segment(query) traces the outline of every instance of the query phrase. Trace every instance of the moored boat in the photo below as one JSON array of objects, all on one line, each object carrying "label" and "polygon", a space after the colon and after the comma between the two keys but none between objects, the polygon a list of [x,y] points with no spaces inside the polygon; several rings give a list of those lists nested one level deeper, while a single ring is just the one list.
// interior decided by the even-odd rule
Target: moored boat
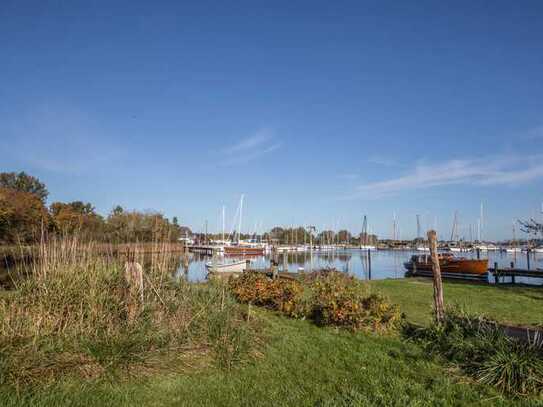
[{"label": "moored boat", "polygon": [[248,267],[250,261],[242,260],[237,261],[223,262],[218,263],[212,262],[206,263],[206,267],[208,272],[215,273],[240,273],[245,271]]},{"label": "moored boat", "polygon": [[246,255],[251,256],[257,256],[264,255],[264,251],[265,251],[264,247],[251,246],[245,245],[230,245],[224,247],[224,254],[228,256],[242,256]]},{"label": "moored boat", "polygon": [[[487,273],[488,263],[488,259],[477,259],[457,258],[449,253],[441,253],[438,255],[440,267],[442,273],[480,275],[484,275]],[[418,272],[429,273],[433,273],[432,260],[430,255],[413,255],[409,262],[404,263],[405,268],[410,272],[414,274]]]},{"label": "moored boat", "polygon": [[364,250],[368,250],[373,251],[377,250],[376,246],[372,245],[362,245],[361,244],[360,249]]}]

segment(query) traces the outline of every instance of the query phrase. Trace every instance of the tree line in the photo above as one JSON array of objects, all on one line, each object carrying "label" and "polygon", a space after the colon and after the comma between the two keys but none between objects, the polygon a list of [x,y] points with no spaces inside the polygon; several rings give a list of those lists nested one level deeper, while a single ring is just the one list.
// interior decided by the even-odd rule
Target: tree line
[{"label": "tree line", "polygon": [[[240,238],[243,240],[248,240],[252,239],[258,241],[273,243],[284,245],[299,245],[312,243],[316,245],[341,244],[349,244],[353,245],[366,244],[376,244],[378,240],[377,235],[363,233],[358,236],[352,235],[349,231],[344,229],[337,232],[330,230],[316,231],[311,229],[311,235],[309,228],[301,226],[285,228],[280,226],[276,226],[269,231],[262,234],[241,234]],[[222,234],[218,233],[210,233],[206,235],[203,233],[194,233],[195,240],[200,243],[222,240]],[[235,233],[227,235],[228,238]]]},{"label": "tree line", "polygon": [[91,239],[95,241],[115,243],[146,242],[157,240],[177,241],[181,236],[191,232],[188,228],[180,226],[176,216],[170,220],[160,213],[155,211],[145,212],[130,210],[117,206],[105,217],[97,213],[95,207],[90,203],[80,201],[66,202],[54,202],[47,206],[48,191],[45,184],[35,177],[22,172],[0,172],[0,244],[29,244],[37,242],[49,235],[77,236],[84,239]]}]

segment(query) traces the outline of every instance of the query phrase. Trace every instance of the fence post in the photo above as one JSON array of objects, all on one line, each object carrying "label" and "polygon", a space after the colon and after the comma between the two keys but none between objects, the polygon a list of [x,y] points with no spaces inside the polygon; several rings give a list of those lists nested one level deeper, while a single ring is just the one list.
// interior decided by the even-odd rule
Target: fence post
[{"label": "fence post", "polygon": [[371,280],[371,251],[372,250],[368,249],[368,272],[369,280]]},{"label": "fence post", "polygon": [[442,283],[440,266],[439,261],[437,250],[437,235],[434,230],[430,230],[427,234],[429,242],[430,249],[432,261],[433,276],[434,298],[434,305],[436,320],[439,324],[443,321],[444,317],[444,307],[443,290]]},{"label": "fence post", "polygon": [[514,268],[514,262],[511,262],[510,264],[511,270],[512,281],[513,285],[515,283]]}]

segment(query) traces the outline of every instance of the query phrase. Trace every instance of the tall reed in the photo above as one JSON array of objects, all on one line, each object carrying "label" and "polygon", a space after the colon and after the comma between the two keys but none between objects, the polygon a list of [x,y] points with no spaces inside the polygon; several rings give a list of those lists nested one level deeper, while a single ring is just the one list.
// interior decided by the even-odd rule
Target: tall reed
[{"label": "tall reed", "polygon": [[[23,385],[51,382],[65,376],[74,376],[96,378],[138,371],[147,371],[153,366],[160,368],[177,364],[172,362],[184,357],[189,357],[229,366],[249,349],[252,330],[243,317],[241,309],[218,283],[195,285],[174,277],[172,271],[179,256],[168,249],[166,242],[154,241],[150,251],[148,246],[132,245],[126,253],[120,256],[114,253],[115,248],[97,250],[96,243],[82,241],[77,238],[52,238],[41,243],[34,261],[25,266],[26,277],[19,282],[17,290],[0,296],[0,384]],[[124,276],[125,261],[138,262],[143,265],[143,297],[135,319],[128,318],[129,288]]]}]

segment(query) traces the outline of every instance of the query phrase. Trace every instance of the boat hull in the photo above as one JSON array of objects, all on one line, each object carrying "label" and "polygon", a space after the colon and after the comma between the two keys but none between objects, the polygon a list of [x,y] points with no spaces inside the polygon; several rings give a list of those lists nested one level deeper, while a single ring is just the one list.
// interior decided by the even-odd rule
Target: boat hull
[{"label": "boat hull", "polygon": [[[488,260],[486,259],[479,260],[465,259],[454,259],[440,262],[440,269],[442,273],[451,273],[468,274],[485,275],[488,270]],[[412,273],[421,272],[433,272],[432,263],[414,263],[411,261],[404,265],[407,270]]]},{"label": "boat hull", "polygon": [[226,263],[222,264],[218,263],[219,264],[207,263],[206,266],[207,270],[212,273],[241,273],[245,271],[248,267],[247,262],[245,261],[237,261],[239,262]]},{"label": "boat hull", "polygon": [[245,256],[243,255],[255,256],[264,255],[264,248],[260,247],[254,247],[234,246],[224,246],[224,254],[228,256]]}]

